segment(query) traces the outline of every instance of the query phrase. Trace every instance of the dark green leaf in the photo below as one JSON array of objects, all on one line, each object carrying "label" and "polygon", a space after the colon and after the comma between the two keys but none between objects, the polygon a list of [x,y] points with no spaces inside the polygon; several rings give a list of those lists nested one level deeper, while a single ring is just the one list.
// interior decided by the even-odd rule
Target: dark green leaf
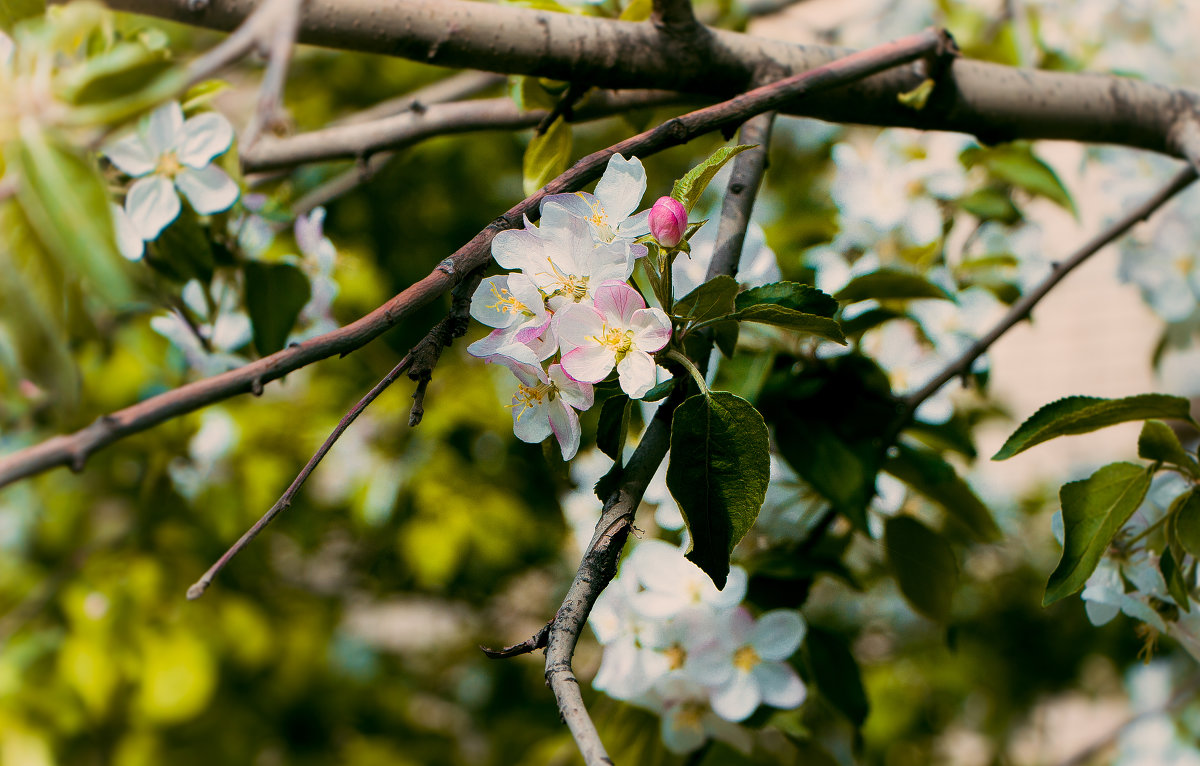
[{"label": "dark green leaf", "polygon": [[724,356],[731,359],[734,355],[736,349],[739,332],[739,325],[734,321],[729,321],[725,322],[718,322],[712,326],[714,341],[717,347]]},{"label": "dark green leaf", "polygon": [[720,318],[733,313],[738,286],[736,280],[726,275],[719,275],[699,286],[674,303],[674,314],[686,320],[697,322]]},{"label": "dark green leaf", "polygon": [[1050,577],[1043,602],[1044,607],[1078,591],[1090,576],[1117,533],[1142,502],[1150,483],[1150,472],[1140,466],[1124,462],[1105,465],[1087,479],[1068,483],[1061,488],[1060,495],[1064,526],[1065,541],[1061,560]]},{"label": "dark green leaf", "polygon": [[1174,517],[1174,532],[1176,541],[1183,550],[1200,560],[1200,491],[1191,489],[1178,498],[1176,503],[1171,504]]},{"label": "dark green leaf", "polygon": [[772,325],[810,334],[845,345],[846,339],[837,320],[821,316],[803,313],[776,304],[759,304],[750,306],[731,315],[731,319]]},{"label": "dark green leaf", "polygon": [[1183,574],[1169,546],[1163,552],[1160,558],[1160,571],[1167,586],[1168,593],[1184,612],[1190,612],[1188,588],[1185,583]]},{"label": "dark green leaf", "polygon": [[196,278],[207,284],[212,279],[215,263],[210,238],[189,206],[184,205],[179,216],[147,247],[147,262],[168,276],[183,282]]},{"label": "dark green leaf", "polygon": [[666,481],[686,520],[691,540],[687,557],[708,574],[718,588],[723,588],[728,574],[730,553],[752,525],[763,504],[769,477],[768,433],[762,417],[747,401],[727,392],[712,392],[710,396],[698,395],[687,399],[675,411],[672,423],[671,452]]},{"label": "dark green leaf", "polygon": [[881,308],[873,308],[860,313],[849,319],[842,318],[841,323],[842,329],[846,337],[851,338],[861,335],[867,331],[894,319],[907,318],[907,314],[889,309]]},{"label": "dark green leaf", "polygon": [[619,394],[608,398],[602,406],[598,423],[596,441],[601,451],[618,463],[622,463],[625,444],[629,429],[630,409],[631,402],[628,396]]},{"label": "dark green leaf", "polygon": [[983,188],[975,191],[960,199],[958,203],[963,209],[983,221],[995,221],[1008,225],[1014,224],[1022,220],[1022,213],[1013,202],[1008,193],[997,189]]},{"label": "dark green leaf", "polygon": [[1075,214],[1076,210],[1070,195],[1052,168],[1036,156],[1028,144],[1012,143],[988,148],[974,147],[964,152],[962,158],[966,166],[983,165],[992,177],[999,181],[1049,199]]},{"label": "dark green leaf", "polygon": [[953,596],[957,587],[958,571],[956,560],[948,542],[941,536],[910,516],[901,516],[888,519],[885,526],[884,541],[889,561],[902,594],[917,611],[938,622],[946,622],[950,616]]},{"label": "dark green leaf", "polygon": [[1008,439],[992,460],[1004,460],[1040,443],[1059,436],[1086,433],[1119,423],[1154,418],[1176,419],[1195,424],[1189,413],[1189,404],[1187,398],[1158,394],[1145,394],[1117,399],[1077,396],[1063,398],[1042,407],[1022,424]]},{"label": "dark green leaf", "polygon": [[572,127],[560,116],[542,135],[533,137],[525,152],[523,163],[523,186],[526,196],[531,195],[565,171],[569,161],[572,147]]},{"label": "dark green leaf", "polygon": [[910,272],[892,269],[882,269],[856,277],[834,296],[838,301],[850,303],[873,299],[883,300],[892,299],[933,299],[954,300],[953,296],[940,287],[930,282],[920,275]]},{"label": "dark green leaf", "polygon": [[735,301],[735,309],[742,310],[754,305],[769,304],[777,305],[804,313],[833,318],[838,308],[838,302],[827,294],[812,286],[795,282],[777,282],[748,289],[738,294]]},{"label": "dark green leaf", "polygon": [[642,401],[654,402],[665,398],[673,389],[676,382],[674,378],[669,378],[651,388],[642,398]]},{"label": "dark green leaf", "polygon": [[311,297],[311,289],[307,278],[298,268],[286,263],[265,263],[258,261],[249,261],[245,267],[245,294],[247,308],[253,329],[254,343],[260,355],[266,355],[282,349],[301,310]]},{"label": "dark green leaf", "polygon": [[861,727],[865,721],[869,711],[869,704],[862,682],[859,667],[845,640],[836,634],[810,625],[805,641],[811,677],[819,692],[856,727]]},{"label": "dark green leaf", "polygon": [[127,262],[116,249],[108,195],[95,168],[69,150],[52,143],[40,131],[27,131],[15,143],[9,164],[18,171],[18,200],[33,230],[46,249],[58,260],[62,271],[68,275],[81,277],[109,304],[120,304],[130,300],[133,292],[127,269]]},{"label": "dark green leaf", "polygon": [[1174,431],[1160,420],[1146,420],[1138,440],[1138,455],[1145,459],[1167,463],[1181,467],[1194,477],[1200,476],[1200,466],[1182,445]]},{"label": "dark green leaf", "polygon": [[741,152],[754,147],[750,145],[739,145],[732,147],[728,146],[720,148],[709,157],[693,168],[682,178],[675,182],[672,189],[671,196],[683,203],[686,209],[690,212],[711,180],[727,161]]},{"label": "dark green leaf", "polygon": [[988,509],[973,491],[968,483],[958,476],[953,466],[940,457],[936,452],[901,443],[896,445],[895,455],[889,458],[885,465],[885,470],[946,509],[950,517],[960,522],[980,541],[987,542],[998,540],[1001,535]]}]

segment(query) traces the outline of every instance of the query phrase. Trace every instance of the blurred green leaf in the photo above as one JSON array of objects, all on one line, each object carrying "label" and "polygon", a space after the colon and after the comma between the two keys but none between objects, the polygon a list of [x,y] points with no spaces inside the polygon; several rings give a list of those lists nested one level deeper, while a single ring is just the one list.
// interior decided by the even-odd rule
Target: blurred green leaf
[{"label": "blurred green leaf", "polygon": [[523,166],[523,186],[525,195],[530,196],[565,171],[569,162],[572,148],[572,127],[560,116],[543,134],[534,136],[526,149]]},{"label": "blurred green leaf", "polygon": [[1175,559],[1170,546],[1163,550],[1159,563],[1159,568],[1166,584],[1169,595],[1184,612],[1190,612],[1190,600],[1187,586],[1179,564]]},{"label": "blurred green leaf", "polygon": [[1141,466],[1124,462],[1105,465],[1086,479],[1065,484],[1060,491],[1065,538],[1062,556],[1047,585],[1042,606],[1047,606],[1080,590],[1092,573],[1117,533],[1142,502],[1150,484],[1150,472]]},{"label": "blurred green leaf", "polygon": [[893,269],[882,269],[856,277],[833,297],[840,302],[852,303],[872,299],[880,300],[895,299],[939,299],[953,301],[954,297],[944,289],[930,282],[920,275],[911,272]]},{"label": "blurred green leaf", "polygon": [[1083,434],[1118,423],[1155,418],[1179,419],[1196,425],[1189,413],[1189,403],[1186,398],[1160,394],[1144,394],[1116,399],[1081,396],[1067,397],[1045,405],[1026,420],[1007,440],[991,460],[1007,459],[1031,447],[1059,436]]},{"label": "blurred green leaf", "polygon": [[684,401],[675,411],[672,422],[670,463],[667,472],[667,483],[686,520],[691,542],[687,557],[703,570],[720,589],[724,587],[729,570],[729,557],[734,547],[751,527],[763,504],[769,477],[768,433],[762,415],[748,402],[730,393],[718,391],[694,396]]},{"label": "blurred green leaf", "polygon": [[629,428],[631,399],[623,394],[617,394],[606,400],[601,409],[597,429],[596,442],[601,451],[619,464],[623,461],[623,454]]},{"label": "blurred green leaf", "polygon": [[991,147],[972,147],[963,152],[962,161],[968,168],[978,165],[984,166],[993,178],[1038,196],[1044,197],[1058,204],[1076,216],[1077,211],[1069,193],[1052,168],[1037,156],[1028,143],[1011,143]]},{"label": "blurred green leaf", "polygon": [[995,221],[1008,225],[1014,224],[1022,220],[1022,214],[1006,192],[991,188],[982,188],[974,191],[958,200],[958,204],[966,211],[983,221]]},{"label": "blurred green leaf", "polygon": [[804,642],[810,676],[821,694],[856,727],[861,727],[866,719],[870,708],[858,665],[845,639],[835,633],[810,625]]},{"label": "blurred green leaf", "polygon": [[177,219],[163,230],[157,239],[148,244],[146,258],[149,264],[169,277],[182,282],[197,279],[207,284],[212,281],[215,265],[211,236],[201,225],[196,215],[189,205],[184,204]]},{"label": "blurred green leaf", "polygon": [[958,567],[949,543],[940,535],[910,516],[901,516],[888,519],[885,526],[884,541],[889,561],[900,589],[906,600],[920,613],[938,622],[946,623],[950,616],[953,596],[958,583]]},{"label": "blurred green leaf", "polygon": [[124,41],[118,43],[108,50],[62,73],[56,82],[61,98],[73,104],[90,104],[122,98],[133,94],[150,85],[170,67],[169,51],[165,49],[150,49],[137,42]]},{"label": "blurred green leaf", "polygon": [[967,482],[958,475],[953,466],[934,451],[899,443],[893,456],[889,457],[885,465],[885,470],[946,509],[950,517],[962,523],[975,538],[983,542],[992,542],[1000,539],[1001,533],[987,507],[978,497]]},{"label": "blurred green leaf", "polygon": [[265,263],[257,261],[251,261],[245,264],[245,293],[246,305],[252,325],[255,346],[261,356],[268,355],[283,348],[300,312],[311,296],[311,288],[307,277],[296,267],[286,263]]},{"label": "blurred green leaf", "polygon": [[1186,553],[1190,554],[1194,557],[1200,558],[1200,490],[1193,488],[1182,494],[1172,505],[1174,542]]},{"label": "blurred green leaf", "polygon": [[1147,420],[1144,424],[1138,440],[1138,456],[1150,460],[1168,463],[1182,468],[1193,477],[1200,477],[1200,465],[1182,445],[1174,431],[1160,420]]},{"label": "blurred green leaf", "polygon": [[653,0],[632,0],[622,11],[619,16],[619,20],[623,21],[636,22],[644,21],[650,18],[651,13],[653,9]]},{"label": "blurred green leaf", "polygon": [[11,36],[15,25],[22,20],[44,14],[46,6],[45,0],[4,0],[0,5],[0,30]]}]

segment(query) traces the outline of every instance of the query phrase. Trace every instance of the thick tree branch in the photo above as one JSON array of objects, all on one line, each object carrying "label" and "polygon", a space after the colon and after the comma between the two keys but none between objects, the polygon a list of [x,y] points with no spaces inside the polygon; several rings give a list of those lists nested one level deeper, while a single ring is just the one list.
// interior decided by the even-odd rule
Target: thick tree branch
[{"label": "thick tree branch", "polygon": [[81,471],[89,454],[122,438],[213,403],[241,393],[260,391],[263,385],[301,367],[336,354],[346,354],[370,342],[416,310],[428,304],[489,261],[491,240],[498,232],[521,224],[525,215],[535,220],[540,202],[546,195],[577,190],[599,177],[612,154],[644,156],[688,142],[692,138],[742,122],[756,114],[778,108],[780,104],[804,94],[830,88],[929,54],[949,52],[947,37],[937,30],[929,30],[754,90],[724,102],[679,117],[584,158],[537,193],[523,200],[479,233],[453,255],[442,261],[429,275],[354,323],[288,348],[240,368],[183,386],[100,418],[91,425],[70,435],[63,435],[0,458],[0,486],[63,464]]},{"label": "thick tree branch", "polygon": [[[432,136],[487,130],[509,130],[537,126],[550,114],[547,110],[521,111],[508,97],[431,105],[425,108],[367,122],[339,125],[280,139],[263,138],[256,144],[243,150],[241,156],[244,169],[249,172],[269,170],[308,162],[367,157],[376,151],[401,149]],[[682,102],[681,94],[664,91],[633,91],[624,93],[606,92],[595,94],[572,113],[580,121],[595,119],[638,108],[658,106]]]},{"label": "thick tree branch", "polygon": [[[536,75],[612,88],[656,88],[723,97],[749,88],[763,72],[777,67],[786,75],[829,63],[846,51],[824,46],[802,46],[705,27],[702,34],[680,39],[649,23],[633,23],[460,0],[410,0],[382,5],[376,0],[308,0],[299,38],[308,43],[398,56],[444,66]],[[925,109],[914,110],[901,104],[896,96],[917,87],[926,75],[918,66],[882,74],[816,98],[780,104],[781,111],[840,122],[959,131],[976,135],[989,142],[1020,138],[1053,138],[1133,146],[1180,155],[1169,129],[1180,116],[1196,112],[1200,93],[1112,76],[1026,70],[962,59],[954,61]],[[254,0],[213,0],[203,11],[191,11],[191,0],[107,0],[112,7],[217,29],[232,29],[254,8]]]}]

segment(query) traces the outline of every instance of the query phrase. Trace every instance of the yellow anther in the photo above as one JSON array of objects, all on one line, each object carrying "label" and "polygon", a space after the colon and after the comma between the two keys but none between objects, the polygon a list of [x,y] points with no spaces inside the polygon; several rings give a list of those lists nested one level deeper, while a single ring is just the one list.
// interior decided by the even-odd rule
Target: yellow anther
[{"label": "yellow anther", "polygon": [[507,405],[510,409],[520,407],[515,416],[518,422],[526,410],[542,404],[546,401],[553,401],[557,390],[553,383],[540,383],[535,386],[527,386],[523,384],[519,384],[512,403]]},{"label": "yellow anther", "polygon": [[733,657],[733,665],[740,670],[748,672],[761,662],[761,659],[753,647],[749,645],[744,645],[735,651]]},{"label": "yellow anther", "polygon": [[665,650],[665,654],[668,662],[669,669],[674,670],[682,668],[686,662],[687,652],[680,644],[676,643]]},{"label": "yellow anther", "polygon": [[181,172],[184,168],[174,152],[169,152],[161,156],[158,162],[155,173],[169,178],[173,178]]},{"label": "yellow anther", "polygon": [[503,313],[522,313],[529,316],[533,316],[534,312],[530,310],[527,306],[517,299],[506,289],[499,289],[492,283],[491,291],[498,302],[489,305],[489,307]]}]

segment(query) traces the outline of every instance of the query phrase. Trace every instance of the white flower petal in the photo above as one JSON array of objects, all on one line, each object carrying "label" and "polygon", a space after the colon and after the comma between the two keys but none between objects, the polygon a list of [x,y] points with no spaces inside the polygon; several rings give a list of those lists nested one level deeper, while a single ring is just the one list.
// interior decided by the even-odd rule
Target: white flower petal
[{"label": "white flower petal", "polygon": [[142,136],[148,152],[157,159],[168,152],[175,148],[176,141],[182,129],[184,120],[180,103],[173,101],[161,106],[149,115],[142,127]]},{"label": "white flower petal", "polygon": [[116,243],[123,256],[132,261],[138,260],[143,256],[144,250],[143,240],[138,233],[133,223],[123,209],[114,203],[110,203],[110,211],[112,216]]},{"label": "white flower petal", "polygon": [[684,669],[687,677],[701,684],[708,686],[719,686],[729,681],[734,672],[731,653],[723,649],[717,648],[690,652],[687,656]]},{"label": "white flower petal", "polygon": [[546,405],[535,403],[529,406],[515,394],[512,398],[512,413],[514,425],[514,433],[519,440],[529,443],[539,443],[551,435],[552,430]]},{"label": "white flower petal", "polygon": [[[325,208],[317,207],[308,214],[303,214],[297,217],[294,226],[294,236],[298,247],[303,254],[308,255],[316,253],[320,250],[323,239],[323,224],[326,214]],[[245,198],[242,203],[249,207]]]},{"label": "white flower petal", "polygon": [[176,144],[176,155],[179,161],[195,169],[200,169],[209,164],[212,159],[228,150],[232,144],[234,133],[231,123],[222,115],[215,112],[205,112],[189,119],[184,123]]},{"label": "white flower petal", "polygon": [[512,335],[504,330],[496,330],[491,333],[469,345],[466,351],[471,355],[492,362],[499,362],[506,358],[519,362],[534,365],[539,361],[535,352],[526,345],[514,342]]},{"label": "white flower petal", "polygon": [[750,642],[759,656],[766,661],[777,661],[786,659],[794,653],[802,641],[806,632],[806,626],[802,617],[796,611],[783,609],[769,611],[759,619],[751,633]]},{"label": "white flower petal", "polygon": [[[622,238],[635,239],[650,232],[649,218],[650,210],[648,207],[646,210],[626,218],[617,228],[617,235]],[[645,255],[644,246],[640,246],[643,251],[641,255]]]},{"label": "white flower petal", "polygon": [[547,408],[549,425],[560,446],[563,460],[568,461],[574,458],[578,450],[581,433],[578,417],[574,409],[568,406],[559,398],[548,403]]},{"label": "white flower petal", "polygon": [[728,721],[741,721],[750,716],[760,704],[762,697],[758,684],[749,673],[738,672],[734,674],[733,679],[714,694],[711,701],[713,711],[722,718]]},{"label": "white flower petal", "polygon": [[130,189],[125,199],[125,211],[141,238],[148,241],[157,238],[161,231],[179,215],[181,204],[172,182],[163,176],[152,175],[137,180]]},{"label": "white flower petal", "polygon": [[240,191],[236,183],[222,170],[214,166],[208,166],[201,169],[186,168],[175,177],[175,184],[186,196],[196,212],[202,215],[206,215],[223,211],[232,206],[239,196]]},{"label": "white flower petal", "polygon": [[688,704],[683,703],[669,708],[662,714],[660,732],[664,744],[669,751],[677,755],[682,755],[695,751],[704,745],[708,738],[703,726],[702,719]]},{"label": "white flower petal", "polygon": [[549,379],[555,386],[560,397],[570,406],[580,411],[590,409],[594,402],[594,391],[591,385],[577,381],[569,377],[559,364],[554,364],[549,367],[548,374]]},{"label": "white flower petal", "polygon": [[649,354],[635,349],[627,353],[625,357],[617,364],[617,368],[621,389],[632,399],[640,399],[654,386],[656,381],[655,364]]},{"label": "white flower petal", "polygon": [[717,593],[706,598],[705,602],[713,608],[718,610],[731,609],[741,603],[746,594],[748,585],[748,576],[745,569],[735,565],[730,568],[725,588]]},{"label": "white flower petal", "polygon": [[795,672],[789,665],[779,662],[766,662],[755,666],[751,672],[753,679],[758,685],[764,702],[777,708],[790,709],[800,705],[806,697],[806,688]]},{"label": "white flower petal", "polygon": [[672,332],[671,321],[662,310],[657,308],[637,310],[632,317],[628,328],[634,330],[633,342],[635,347],[645,352],[655,352],[664,347],[670,339]]},{"label": "white flower petal", "polygon": [[616,361],[615,354],[611,349],[595,345],[575,348],[563,356],[561,363],[564,371],[577,381],[589,383],[597,383],[604,379],[613,368]]},{"label": "white flower petal", "polygon": [[491,250],[493,257],[501,267],[512,270],[521,270],[528,274],[533,272],[543,260],[543,242],[534,231],[513,229],[500,232],[492,240]]},{"label": "white flower petal", "polygon": [[112,144],[102,150],[102,154],[120,171],[132,177],[140,177],[152,172],[158,161],[158,156],[152,153],[140,136],[134,134]]},{"label": "white flower petal", "polygon": [[523,319],[522,307],[508,289],[509,275],[499,275],[483,279],[471,299],[470,316],[486,326],[501,329],[510,327]]},{"label": "white flower petal", "polygon": [[630,326],[635,312],[646,308],[645,303],[640,294],[627,284],[614,282],[602,285],[595,290],[595,307],[604,317],[609,326],[625,328]]},{"label": "white flower petal", "polygon": [[[554,316],[557,336],[565,351],[569,352],[573,348],[596,344],[594,338],[604,331],[604,318],[592,306],[581,304],[569,304],[557,311]],[[577,376],[571,375],[578,380]]]},{"label": "white flower petal", "polygon": [[618,224],[630,216],[640,203],[647,187],[645,170],[640,160],[636,156],[627,160],[619,154],[614,154],[610,159],[604,174],[595,189],[595,195],[603,206],[611,223]]}]

